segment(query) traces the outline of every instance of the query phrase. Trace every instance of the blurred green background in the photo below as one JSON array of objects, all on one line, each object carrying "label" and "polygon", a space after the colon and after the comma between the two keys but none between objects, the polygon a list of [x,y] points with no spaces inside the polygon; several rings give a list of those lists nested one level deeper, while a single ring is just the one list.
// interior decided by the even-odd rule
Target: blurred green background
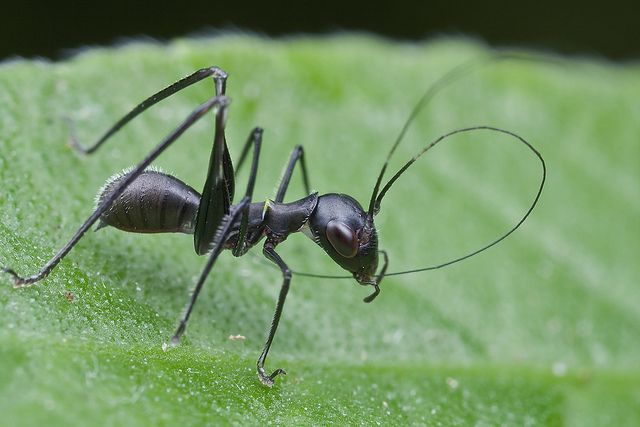
[{"label": "blurred green background", "polygon": [[[271,391],[259,385],[254,370],[281,281],[278,271],[263,263],[258,251],[239,260],[223,253],[200,298],[181,347],[163,351],[205,259],[195,256],[189,235],[132,235],[107,229],[88,234],[44,283],[14,291],[6,277],[0,277],[0,425],[114,425],[256,423],[290,424],[547,425],[638,425],[640,421],[640,336],[637,280],[640,231],[639,68],[584,59],[560,60],[556,63],[505,61],[466,77],[441,93],[420,115],[394,158],[393,171],[432,139],[454,128],[484,124],[510,129],[531,141],[544,154],[550,172],[541,202],[523,228],[496,248],[443,271],[387,278],[375,303],[361,303],[369,291],[352,282],[295,277],[267,366],[289,372]],[[91,211],[94,193],[110,175],[134,163],[213,91],[206,81],[149,111],[94,157],[81,157],[68,148],[66,116],[75,120],[82,140],[94,139],[128,109],[153,92],[200,67],[217,64],[229,72],[230,113],[227,136],[234,159],[253,125],[266,128],[256,198],[271,198],[292,147],[304,143],[312,186],[320,192],[346,192],[366,204],[386,152],[424,89],[451,68],[486,52],[484,45],[468,40],[442,40],[432,43],[394,43],[363,36],[299,38],[276,42],[253,37],[224,36],[213,39],[173,41],[169,46],[138,43],[115,49],[95,49],[62,63],[15,61],[0,65],[0,263],[32,274],[64,243]],[[442,262],[476,248],[507,230],[527,210],[541,174],[535,158],[522,146],[502,136],[480,132],[453,139],[424,156],[393,188],[376,219],[382,248],[389,250],[392,271]],[[199,123],[157,163],[199,190],[204,180],[213,131],[212,120]],[[341,273],[307,237],[294,235],[279,247],[281,255],[294,269],[328,274]],[[288,199],[304,195],[296,176]],[[233,333],[247,337],[243,342],[227,339]]]}]

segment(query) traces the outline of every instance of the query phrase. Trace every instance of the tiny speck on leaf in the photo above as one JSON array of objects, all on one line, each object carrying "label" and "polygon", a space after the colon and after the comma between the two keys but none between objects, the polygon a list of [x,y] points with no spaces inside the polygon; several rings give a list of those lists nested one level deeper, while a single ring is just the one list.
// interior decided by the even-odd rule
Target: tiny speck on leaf
[{"label": "tiny speck on leaf", "polygon": [[75,300],[75,295],[72,291],[66,290],[64,292],[64,296],[67,301],[71,303],[72,302]]},{"label": "tiny speck on leaf", "polygon": [[446,380],[446,382],[448,386],[451,390],[454,390],[458,388],[459,384],[458,380],[454,379],[455,378],[448,377]]}]

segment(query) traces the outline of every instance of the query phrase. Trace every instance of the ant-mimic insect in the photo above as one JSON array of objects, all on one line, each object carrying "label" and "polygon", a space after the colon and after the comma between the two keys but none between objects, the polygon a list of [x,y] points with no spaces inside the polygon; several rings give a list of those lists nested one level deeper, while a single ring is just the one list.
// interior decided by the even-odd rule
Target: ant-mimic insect
[{"label": "ant-mimic insect", "polygon": [[[215,95],[198,107],[136,166],[110,179],[102,188],[97,198],[96,208],[68,242],[34,276],[20,277],[11,267],[1,269],[12,276],[15,287],[25,287],[45,278],[69,252],[91,226],[97,222],[97,229],[109,226],[125,231],[141,233],[161,233],[176,232],[194,235],[195,253],[208,256],[208,260],[197,281],[189,302],[170,343],[175,345],[179,342],[203,285],[223,249],[230,249],[237,258],[264,239],[263,254],[281,270],[283,279],[274,314],[263,349],[257,361],[257,371],[260,381],[267,386],[273,386],[275,377],[286,372],[280,368],[267,375],[264,365],[279,323],[293,273],[275,249],[292,233],[302,232],[320,246],[339,266],[348,271],[359,284],[373,287],[373,292],[363,300],[369,304],[380,293],[380,284],[385,276],[437,269],[476,255],[503,240],[520,226],[532,211],[542,192],[546,175],[546,166],[539,152],[527,141],[513,132],[490,126],[476,126],[454,130],[437,138],[407,162],[382,186],[382,181],[390,159],[417,114],[439,90],[465,74],[489,62],[514,56],[497,54],[459,66],[443,76],[426,91],[413,110],[392,147],[378,176],[366,210],[351,196],[333,193],[320,195],[310,190],[302,145],[294,147],[273,201],[253,202],[252,198],[262,143],[262,129],[257,127],[251,131],[234,170],[225,137],[225,126],[229,103],[226,93],[227,74],[217,66],[201,69],[169,86],[145,100],[118,121],[94,144],[88,147],[80,145],[72,135],[72,147],[86,154],[93,153],[126,124],[151,106],[193,84],[209,77],[215,82]],[[395,182],[417,159],[434,146],[452,135],[483,130],[505,134],[526,145],[541,161],[542,177],[535,199],[521,220],[504,235],[475,251],[440,265],[387,274],[388,258],[386,252],[378,249],[378,237],[374,221],[384,197]],[[215,133],[206,180],[201,194],[174,176],[149,167],[155,159],[196,122],[210,111],[215,112]],[[245,161],[250,149],[254,149],[250,173],[244,197],[234,205],[235,175]],[[285,195],[295,167],[299,164],[307,197],[285,204]],[[344,276],[329,276],[295,272],[302,276],[335,278]],[[382,257],[382,267],[378,270],[380,253]]]}]

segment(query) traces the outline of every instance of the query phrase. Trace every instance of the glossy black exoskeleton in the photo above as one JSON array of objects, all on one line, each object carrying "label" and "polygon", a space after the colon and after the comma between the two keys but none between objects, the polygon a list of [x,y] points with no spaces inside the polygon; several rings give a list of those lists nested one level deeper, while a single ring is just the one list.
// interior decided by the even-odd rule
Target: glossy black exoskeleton
[{"label": "glossy black exoskeleton", "polygon": [[[285,373],[281,368],[269,374],[265,373],[264,364],[278,325],[293,273],[275,250],[291,233],[302,232],[316,243],[360,284],[373,287],[375,291],[363,300],[370,303],[380,292],[380,283],[385,276],[440,268],[470,257],[498,243],[522,224],[537,202],[544,184],[546,168],[542,157],[526,140],[511,132],[487,126],[479,126],[455,130],[436,139],[410,160],[381,188],[382,180],[390,158],[416,114],[442,87],[486,61],[486,59],[453,70],[433,85],[421,98],[389,153],[375,184],[367,210],[353,198],[344,194],[317,194],[310,191],[302,146],[295,146],[274,199],[261,202],[251,202],[262,140],[262,129],[256,128],[251,132],[239,159],[237,169],[233,166],[226,142],[225,127],[229,100],[225,95],[227,74],[218,67],[201,69],[148,98],[121,119],[92,146],[84,147],[72,139],[72,145],[82,153],[91,154],[128,122],[154,104],[207,77],[213,77],[217,94],[197,108],[172,132],[136,166],[111,178],[100,191],[96,200],[96,208],[66,245],[33,276],[21,277],[11,268],[1,268],[11,275],[16,287],[28,286],[47,276],[93,224],[98,223],[96,229],[111,226],[125,231],[141,233],[164,233],[173,232],[193,234],[195,253],[209,256],[171,342],[178,344],[203,284],[222,250],[229,249],[238,257],[263,240],[263,255],[281,269],[283,282],[265,344],[257,362],[257,371],[260,381],[267,386],[272,386],[277,375]],[[437,266],[387,274],[388,255],[379,248],[374,218],[387,191],[418,157],[446,138],[457,133],[485,130],[509,135],[527,146],[541,160],[543,173],[541,183],[533,204],[519,222],[508,232],[494,241],[474,252]],[[174,176],[149,167],[154,160],[192,125],[209,111],[215,111],[215,133],[206,180],[201,194]],[[253,151],[250,174],[244,197],[234,205],[235,174],[244,161],[251,147]],[[294,168],[299,161],[307,197],[285,204],[284,199]],[[378,254],[383,254],[383,265],[378,271]],[[334,277],[302,273],[295,273],[303,276]]]}]

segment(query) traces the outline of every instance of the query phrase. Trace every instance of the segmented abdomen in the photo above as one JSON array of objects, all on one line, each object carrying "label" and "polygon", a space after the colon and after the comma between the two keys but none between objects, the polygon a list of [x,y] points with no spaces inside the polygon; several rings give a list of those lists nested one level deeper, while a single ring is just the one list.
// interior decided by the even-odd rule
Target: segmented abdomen
[{"label": "segmented abdomen", "polygon": [[[190,234],[194,233],[195,221],[200,199],[200,194],[181,180],[157,170],[148,169],[138,176],[112,204],[108,210],[101,216],[97,229],[107,226],[111,226],[128,232],[149,233],[179,232]],[[97,204],[102,203],[129,173],[125,172],[115,176],[108,180],[101,190],[96,199]]]}]

